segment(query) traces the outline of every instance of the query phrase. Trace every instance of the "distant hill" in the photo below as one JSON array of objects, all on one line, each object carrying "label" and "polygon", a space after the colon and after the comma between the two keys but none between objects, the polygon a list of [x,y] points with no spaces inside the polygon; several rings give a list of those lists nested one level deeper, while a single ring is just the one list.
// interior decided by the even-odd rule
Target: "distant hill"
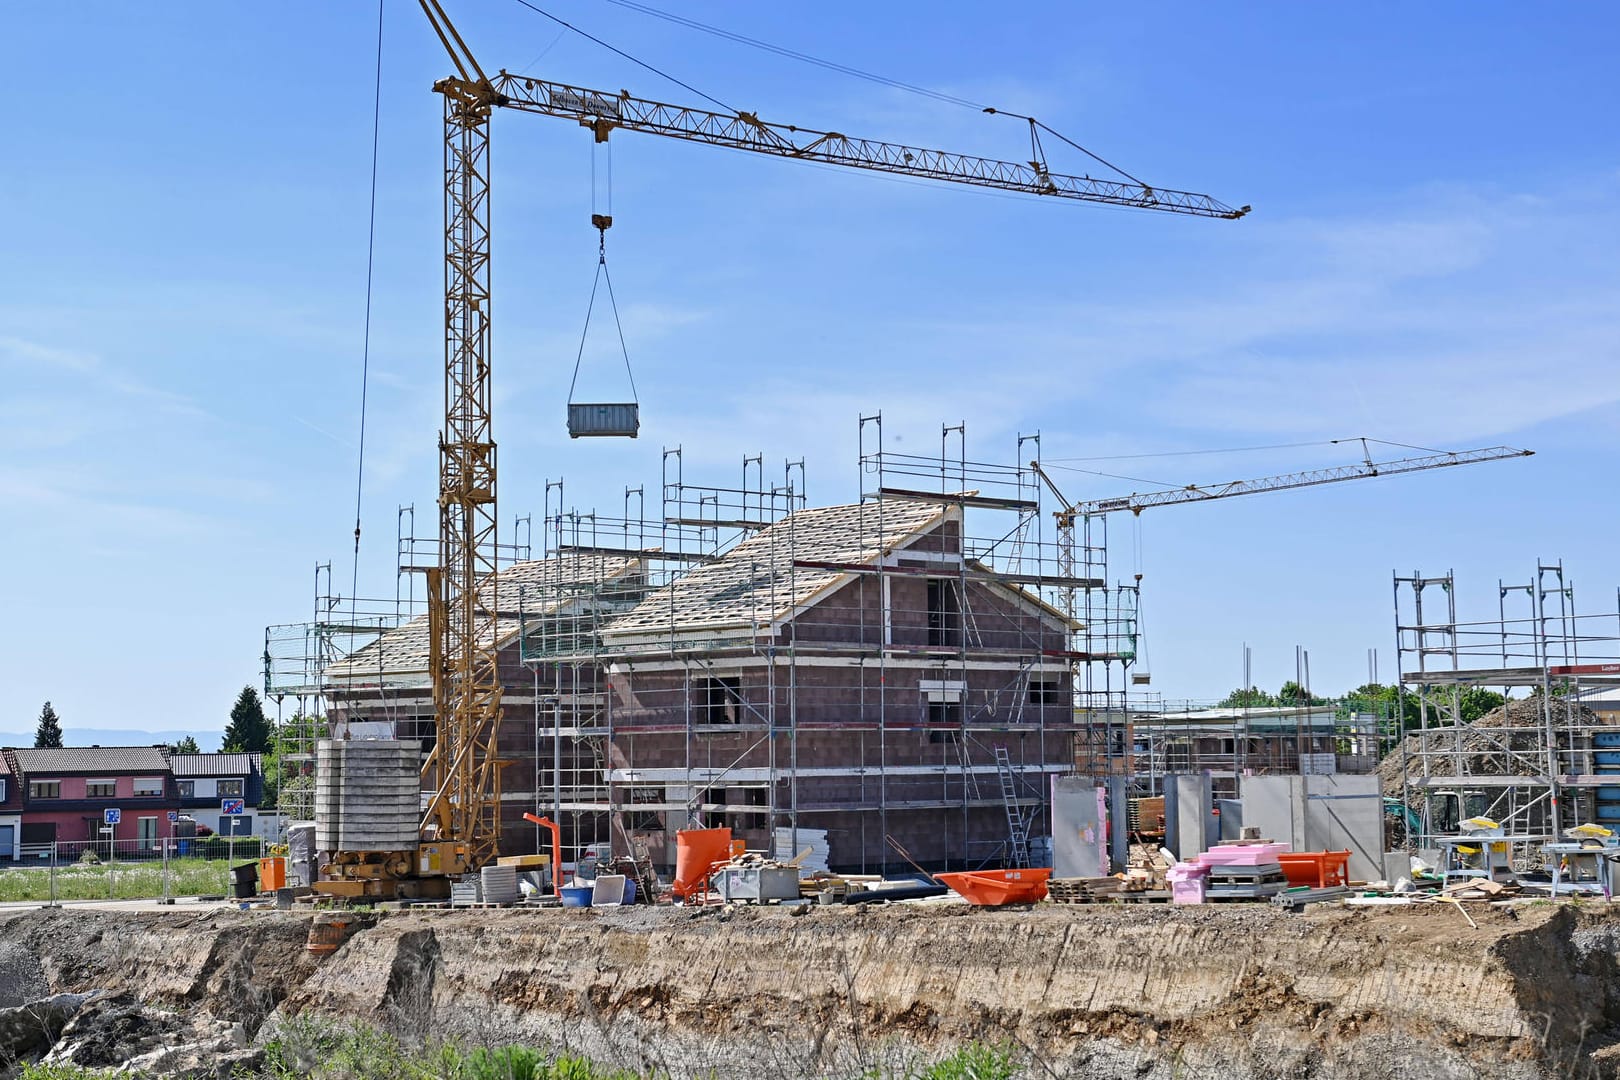
[{"label": "distant hill", "polygon": [[[223,732],[218,730],[185,730],[175,729],[153,730],[128,728],[112,729],[82,727],[66,724],[64,728],[64,744],[68,746],[142,746],[175,743],[189,735],[195,739],[201,752],[219,751]],[[0,731],[0,747],[33,747],[34,735],[32,730],[26,732]]]}]

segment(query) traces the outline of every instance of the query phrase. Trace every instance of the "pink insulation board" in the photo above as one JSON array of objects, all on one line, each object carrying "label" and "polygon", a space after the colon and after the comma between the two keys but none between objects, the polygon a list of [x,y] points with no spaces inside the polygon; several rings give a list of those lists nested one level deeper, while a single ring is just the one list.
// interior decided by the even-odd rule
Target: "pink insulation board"
[{"label": "pink insulation board", "polygon": [[1197,856],[1197,860],[1202,866],[1253,866],[1278,862],[1277,854],[1290,851],[1290,845],[1285,843],[1259,843],[1255,844],[1232,844],[1220,845]]}]

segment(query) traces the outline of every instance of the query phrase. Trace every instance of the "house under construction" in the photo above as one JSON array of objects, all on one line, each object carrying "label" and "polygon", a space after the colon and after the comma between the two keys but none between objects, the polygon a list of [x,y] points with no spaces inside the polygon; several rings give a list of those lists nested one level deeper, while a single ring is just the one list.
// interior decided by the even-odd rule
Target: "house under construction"
[{"label": "house under construction", "polygon": [[[1539,857],[1539,843],[1579,824],[1596,823],[1620,831],[1620,714],[1592,709],[1620,687],[1620,601],[1613,612],[1577,612],[1574,588],[1561,563],[1538,564],[1532,577],[1520,582],[1498,580],[1491,617],[1459,621],[1455,576],[1395,575],[1394,592],[1402,691],[1414,699],[1416,717],[1407,719],[1409,733],[1384,761],[1385,794],[1406,804],[1412,841],[1421,848],[1456,830],[1458,822],[1481,816],[1497,822],[1516,849]],[[1475,688],[1506,695],[1507,705],[1465,722],[1465,696]]]},{"label": "house under construction", "polygon": [[[665,452],[661,515],[640,513],[641,490],[627,490],[622,515],[565,509],[561,483],[546,485],[545,549],[537,559],[516,547],[494,582],[496,618],[487,630],[499,650],[504,712],[501,730],[503,852],[536,851],[540,839],[521,814],[548,812],[562,825],[565,854],[643,851],[668,866],[679,828],[728,825],[751,846],[791,853],[825,841],[830,865],[847,870],[1027,863],[1050,831],[1047,803],[1051,777],[1074,772],[1077,749],[1093,739],[1087,706],[1121,702],[1136,647],[1135,588],[1106,586],[1105,545],[1074,548],[1043,534],[1041,491],[1034,467],[968,461],[961,427],[943,430],[939,457],[885,453],[879,416],[860,421],[862,498],[846,505],[811,507],[803,495],[803,464],[788,465],[781,484],[766,484],[761,458],[745,459],[741,485],[718,487],[686,483],[679,449]],[[305,628],[272,628],[267,657],[271,698],[293,697],[298,712],[322,712],[337,734],[434,738],[426,617],[358,618],[352,604]],[[1022,437],[1018,457],[1038,456],[1038,437]]]}]

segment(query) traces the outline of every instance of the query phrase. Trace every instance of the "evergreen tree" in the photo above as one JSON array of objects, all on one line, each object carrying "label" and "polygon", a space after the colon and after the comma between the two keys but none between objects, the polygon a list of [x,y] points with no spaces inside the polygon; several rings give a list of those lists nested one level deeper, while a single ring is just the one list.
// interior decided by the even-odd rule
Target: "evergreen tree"
[{"label": "evergreen tree", "polygon": [[230,720],[224,733],[222,749],[227,752],[264,752],[270,749],[272,741],[272,729],[271,724],[263,709],[259,696],[252,686],[245,686],[239,695],[230,713]]},{"label": "evergreen tree", "polygon": [[37,724],[34,748],[63,748],[63,732],[56,713],[48,700],[43,707]]}]

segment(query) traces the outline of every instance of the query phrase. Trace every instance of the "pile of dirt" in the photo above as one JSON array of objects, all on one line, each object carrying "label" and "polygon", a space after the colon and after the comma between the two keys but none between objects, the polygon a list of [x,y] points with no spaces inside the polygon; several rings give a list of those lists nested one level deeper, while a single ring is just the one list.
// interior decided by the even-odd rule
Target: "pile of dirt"
[{"label": "pile of dirt", "polygon": [[[1403,765],[1406,775],[1414,779],[1423,775],[1420,755],[1426,742],[1429,754],[1447,754],[1444,775],[1539,775],[1545,771],[1540,748],[1545,745],[1543,700],[1539,695],[1510,701],[1460,728],[1430,729],[1425,735],[1409,734],[1380,761],[1377,772],[1384,797],[1400,799],[1403,794]],[[1555,698],[1552,702],[1554,730],[1570,725],[1585,726],[1601,724],[1598,715],[1584,705]],[[1419,806],[1422,797],[1413,789],[1408,789],[1412,806]]]}]

